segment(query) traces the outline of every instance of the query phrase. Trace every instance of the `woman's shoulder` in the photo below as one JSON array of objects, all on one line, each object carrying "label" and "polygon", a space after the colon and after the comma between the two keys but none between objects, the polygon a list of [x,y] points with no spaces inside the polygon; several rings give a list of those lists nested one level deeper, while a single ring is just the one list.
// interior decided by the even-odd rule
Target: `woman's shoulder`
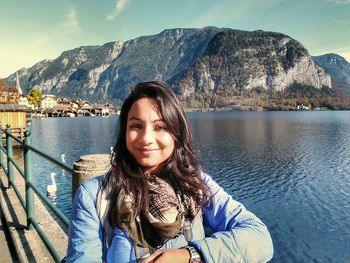
[{"label": "woman's shoulder", "polygon": [[101,182],[104,176],[105,175],[100,175],[102,176],[97,176],[90,179],[89,179],[81,184],[77,190],[77,193],[78,191],[80,195],[89,195],[92,200],[95,201],[96,201],[96,199],[98,192],[99,191]]},{"label": "woman's shoulder", "polygon": [[91,191],[98,190],[99,187],[104,175],[100,175],[89,179],[81,184],[81,186],[85,188],[86,190]]},{"label": "woman's shoulder", "polygon": [[214,182],[211,176],[205,172],[201,171],[200,177],[202,181],[210,187],[213,182]]}]

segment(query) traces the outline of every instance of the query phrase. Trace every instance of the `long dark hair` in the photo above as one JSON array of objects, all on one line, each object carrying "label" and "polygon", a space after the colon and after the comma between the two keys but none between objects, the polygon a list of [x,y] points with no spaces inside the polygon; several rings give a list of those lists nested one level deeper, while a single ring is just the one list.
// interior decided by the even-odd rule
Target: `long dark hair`
[{"label": "long dark hair", "polygon": [[167,125],[167,129],[172,135],[175,141],[175,147],[173,153],[166,162],[159,176],[166,179],[176,191],[180,191],[193,199],[198,206],[203,208],[212,197],[208,188],[201,179],[201,168],[192,146],[192,136],[185,113],[179,101],[173,92],[164,83],[157,81],[138,83],[133,89],[128,97],[124,102],[121,109],[118,124],[118,132],[116,145],[114,147],[114,153],[112,159],[112,170],[104,181],[102,187],[110,189],[109,193],[110,205],[108,215],[108,219],[111,226],[122,228],[121,219],[118,212],[118,198],[122,190],[128,193],[132,193],[134,197],[134,203],[133,208],[135,215],[139,215],[143,211],[147,211],[149,204],[149,193],[147,185],[147,179],[141,167],[127,149],[126,140],[126,135],[128,114],[134,102],[142,98],[150,98],[155,100],[162,119]]}]

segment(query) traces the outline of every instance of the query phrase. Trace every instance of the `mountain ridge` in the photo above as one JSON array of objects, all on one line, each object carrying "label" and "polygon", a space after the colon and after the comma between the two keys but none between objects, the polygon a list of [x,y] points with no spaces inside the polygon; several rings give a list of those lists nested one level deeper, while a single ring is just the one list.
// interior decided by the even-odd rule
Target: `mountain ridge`
[{"label": "mountain ridge", "polygon": [[326,72],[332,76],[331,81],[332,79],[332,85],[345,94],[350,96],[350,63],[344,58],[337,54],[333,53],[323,54],[325,55],[316,56],[312,56],[313,60],[323,68]]},{"label": "mountain ridge", "polygon": [[[44,60],[27,69],[20,69],[18,73],[23,91],[27,93],[34,87],[39,87],[43,93],[50,93],[60,96],[87,99],[94,101],[122,101],[127,95],[133,85],[137,82],[156,79],[167,82],[183,100],[187,100],[192,96],[200,95],[206,100],[210,106],[215,106],[218,97],[229,96],[243,90],[251,90],[257,88],[268,90],[283,91],[294,83],[298,83],[313,86],[319,89],[324,86],[332,88],[331,77],[317,64],[313,61],[309,53],[301,43],[282,33],[261,31],[246,31],[226,28],[206,27],[201,29],[195,28],[184,28],[166,29],[156,35],[142,36],[124,42],[120,41],[111,42],[97,46],[84,46],[62,52],[60,56],[52,60]],[[9,83],[15,83],[15,72],[5,80]],[[230,99],[225,99],[226,103],[231,103]]]}]

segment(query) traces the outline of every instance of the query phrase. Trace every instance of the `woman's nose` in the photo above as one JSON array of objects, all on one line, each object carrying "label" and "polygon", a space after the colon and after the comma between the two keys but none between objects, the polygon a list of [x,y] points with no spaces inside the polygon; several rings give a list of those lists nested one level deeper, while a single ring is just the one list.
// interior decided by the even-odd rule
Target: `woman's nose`
[{"label": "woman's nose", "polygon": [[140,138],[143,142],[144,143],[148,145],[149,144],[153,143],[154,139],[154,133],[152,128],[146,127],[145,127],[142,132]]}]

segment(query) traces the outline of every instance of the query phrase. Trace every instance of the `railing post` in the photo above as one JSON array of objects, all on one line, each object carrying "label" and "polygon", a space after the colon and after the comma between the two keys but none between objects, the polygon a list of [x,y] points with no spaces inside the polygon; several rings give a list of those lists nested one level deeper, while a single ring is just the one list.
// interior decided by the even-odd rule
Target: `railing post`
[{"label": "railing post", "polygon": [[8,184],[8,188],[11,188],[11,186],[13,183],[13,165],[10,160],[10,158],[13,158],[13,156],[12,139],[10,135],[11,133],[11,127],[8,123],[6,126],[6,142],[7,160],[7,168]]},{"label": "railing post", "polygon": [[33,229],[33,224],[31,223],[35,220],[34,199],[34,192],[32,188],[31,190],[30,184],[32,180],[32,165],[31,154],[30,149],[26,146],[30,145],[30,132],[25,130],[24,135],[24,143],[23,148],[24,162],[25,185],[26,203],[27,227],[28,231]]}]

